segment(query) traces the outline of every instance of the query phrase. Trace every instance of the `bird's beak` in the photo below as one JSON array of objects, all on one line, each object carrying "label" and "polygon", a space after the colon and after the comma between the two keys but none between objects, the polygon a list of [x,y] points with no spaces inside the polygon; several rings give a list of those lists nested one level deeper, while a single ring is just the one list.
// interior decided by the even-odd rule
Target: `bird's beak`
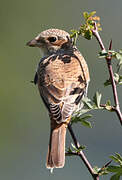
[{"label": "bird's beak", "polygon": [[38,45],[37,41],[35,40],[37,39],[34,39],[26,43],[27,46],[33,47],[37,47]]}]

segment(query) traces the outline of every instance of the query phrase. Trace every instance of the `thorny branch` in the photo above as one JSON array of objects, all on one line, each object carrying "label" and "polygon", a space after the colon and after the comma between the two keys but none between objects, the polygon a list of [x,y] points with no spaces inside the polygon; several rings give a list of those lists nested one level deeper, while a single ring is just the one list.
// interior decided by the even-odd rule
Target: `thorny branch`
[{"label": "thorny branch", "polygon": [[[122,114],[120,108],[118,97],[116,85],[114,78],[114,76],[111,62],[112,58],[111,53],[108,53],[110,54],[106,57],[106,61],[109,72],[110,77],[112,86],[113,93],[115,105],[116,106],[112,109],[116,112],[122,126]],[[102,51],[106,51],[106,50],[100,36],[98,31],[97,28],[95,21],[94,24],[94,29],[92,30],[93,34],[96,38],[102,50]],[[112,41],[110,41],[109,50],[111,50],[112,46]]]},{"label": "thorny branch", "polygon": [[[103,169],[107,167],[112,161],[107,162],[99,171],[100,172],[96,173],[86,157],[83,151],[81,149],[80,152],[76,152],[66,153],[68,155],[76,155],[80,157],[84,163],[90,173],[94,180],[99,180],[99,176]],[[78,142],[76,137],[73,131],[71,124],[69,124],[68,127],[68,129],[70,133],[74,143],[77,149],[81,146],[80,145],[79,142]]]},{"label": "thorny branch", "polygon": [[[83,161],[88,170],[92,176],[94,180],[99,180],[99,174],[96,174],[93,169],[91,165],[87,159],[85,155],[82,150],[79,152],[72,155],[78,155]],[[70,133],[76,147],[77,148],[81,147],[80,146],[79,142],[78,142],[76,137],[73,131],[71,124],[69,124],[68,127],[68,129]]]},{"label": "thorny branch", "polygon": [[[109,72],[110,77],[112,86],[113,94],[114,98],[115,106],[112,106],[112,108],[116,113],[120,121],[120,122],[122,126],[122,114],[120,110],[119,102],[118,97],[116,85],[114,78],[114,76],[111,62],[112,58],[111,54],[108,54],[107,58],[106,56],[106,61]],[[102,171],[103,168],[108,166],[111,162],[110,160],[106,165],[104,165],[97,174],[96,172],[95,174],[95,172],[91,165],[87,159],[85,155],[81,149],[80,152],[71,152],[70,155],[78,155],[83,161],[88,170],[92,176],[94,180],[99,180],[99,172]],[[92,32],[93,34],[96,38],[99,44],[101,49],[106,52],[106,50],[103,43],[98,31],[97,26],[95,21],[94,23],[94,29],[92,29]],[[78,142],[76,137],[73,131],[71,124],[69,124],[68,127],[68,129],[70,133],[74,143],[77,149],[78,147],[79,149],[80,145],[79,142]],[[112,41],[111,41],[109,46],[109,50],[111,50],[112,46]],[[100,105],[103,107],[106,105]]]}]

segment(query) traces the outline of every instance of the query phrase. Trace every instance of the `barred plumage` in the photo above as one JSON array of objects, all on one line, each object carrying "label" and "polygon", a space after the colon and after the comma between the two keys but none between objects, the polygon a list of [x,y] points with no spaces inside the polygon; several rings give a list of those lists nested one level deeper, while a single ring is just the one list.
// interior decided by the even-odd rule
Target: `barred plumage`
[{"label": "barred plumage", "polygon": [[41,33],[34,39],[27,43],[28,46],[39,47],[43,51],[44,55],[40,61],[37,70],[34,82],[38,84],[39,91],[42,98],[48,110],[51,122],[51,130],[50,139],[47,158],[47,168],[56,168],[63,167],[65,162],[65,145],[66,127],[70,120],[72,114],[77,108],[84,95],[88,94],[87,93],[87,89],[90,78],[89,77],[89,73],[87,64],[83,57],[76,47],[73,44],[69,34],[63,30],[55,29],[49,29]]}]

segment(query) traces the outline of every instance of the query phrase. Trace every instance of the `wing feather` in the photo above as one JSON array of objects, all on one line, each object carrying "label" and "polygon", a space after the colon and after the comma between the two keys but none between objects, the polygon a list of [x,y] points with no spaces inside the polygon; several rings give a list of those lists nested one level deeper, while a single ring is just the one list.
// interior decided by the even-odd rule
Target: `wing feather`
[{"label": "wing feather", "polygon": [[87,65],[82,55],[77,51],[78,50],[68,53],[64,53],[58,54],[53,57],[53,55],[45,58],[45,60],[43,57],[43,61],[40,61],[37,73],[38,73],[38,85],[40,92],[41,95],[48,106],[50,110],[49,111],[52,115],[55,120],[59,123],[61,122],[65,122],[70,115],[74,112],[77,106],[84,95],[85,94],[89,79],[89,74],[88,70]]}]

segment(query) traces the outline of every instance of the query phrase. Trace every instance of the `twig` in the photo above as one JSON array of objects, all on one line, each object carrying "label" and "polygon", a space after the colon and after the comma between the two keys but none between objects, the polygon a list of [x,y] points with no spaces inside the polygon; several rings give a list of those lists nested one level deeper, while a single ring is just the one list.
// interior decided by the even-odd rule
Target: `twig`
[{"label": "twig", "polygon": [[101,173],[104,169],[108,167],[112,161],[111,159],[110,161],[105,164],[99,171],[98,173]]},{"label": "twig", "polygon": [[[92,176],[94,180],[99,180],[99,174],[96,174],[93,169],[91,165],[87,159],[85,155],[82,150],[76,154],[83,160],[83,161],[88,170]],[[76,147],[77,148],[81,147],[80,146],[79,142],[77,140],[72,128],[71,124],[69,124],[68,127],[68,129],[70,133]]]},{"label": "twig", "polygon": [[[115,108],[114,109],[120,121],[120,122],[122,126],[122,114],[120,108],[118,97],[116,85],[114,78],[113,70],[112,67],[111,63],[112,57],[110,53],[109,54],[106,58],[106,61],[109,72],[110,77],[111,81],[111,82],[113,93],[115,105]],[[94,23],[94,29],[92,30],[93,34],[96,38],[102,50],[106,51],[106,50],[99,34],[97,28],[96,23]],[[112,41],[110,41],[109,50],[111,50],[112,46]]]},{"label": "twig", "polygon": [[[117,114],[121,124],[122,126],[122,114],[120,110],[119,102],[118,97],[116,85],[114,78],[113,70],[112,67],[111,63],[112,57],[110,52],[107,57],[106,55],[106,61],[109,72],[110,77],[112,86],[113,94],[114,98],[115,106],[112,106],[112,110],[114,110]],[[78,155],[82,160],[90,173],[94,180],[99,180],[99,178],[100,174],[98,174],[112,162],[110,161],[102,167],[98,173],[96,173],[87,159],[85,155],[81,149],[80,152],[75,153],[73,152],[66,153],[66,155]],[[94,29],[92,29],[93,34],[96,38],[100,46],[101,50],[107,52],[105,48],[101,38],[98,31],[97,26],[95,21],[94,25]],[[69,124],[68,127],[68,129],[70,133],[76,147],[76,148],[80,148],[80,145],[78,141],[77,140],[72,128],[71,124]],[[111,50],[112,46],[112,41],[111,41],[109,46],[109,50]],[[101,104],[100,106],[105,108],[106,106],[107,105]]]},{"label": "twig", "polygon": [[66,152],[65,155],[68,156],[73,156],[73,155],[77,156],[78,154],[75,152]]}]

